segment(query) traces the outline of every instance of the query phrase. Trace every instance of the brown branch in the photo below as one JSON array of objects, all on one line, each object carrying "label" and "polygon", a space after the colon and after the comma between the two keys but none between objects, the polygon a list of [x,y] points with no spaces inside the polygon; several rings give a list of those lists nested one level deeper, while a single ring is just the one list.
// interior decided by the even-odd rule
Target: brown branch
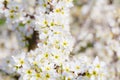
[{"label": "brown branch", "polygon": [[37,44],[39,40],[39,36],[38,31],[33,30],[33,33],[31,38],[27,38],[26,40],[28,41],[28,51],[33,50],[36,48],[37,48]]}]

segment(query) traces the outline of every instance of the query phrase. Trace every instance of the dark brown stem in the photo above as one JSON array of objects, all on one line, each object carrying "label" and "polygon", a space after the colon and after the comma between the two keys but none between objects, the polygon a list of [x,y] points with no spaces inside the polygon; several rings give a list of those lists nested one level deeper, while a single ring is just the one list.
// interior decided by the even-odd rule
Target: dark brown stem
[{"label": "dark brown stem", "polygon": [[36,48],[37,48],[37,44],[39,40],[39,36],[38,31],[33,30],[33,33],[31,38],[27,38],[28,44],[28,51],[33,50]]}]

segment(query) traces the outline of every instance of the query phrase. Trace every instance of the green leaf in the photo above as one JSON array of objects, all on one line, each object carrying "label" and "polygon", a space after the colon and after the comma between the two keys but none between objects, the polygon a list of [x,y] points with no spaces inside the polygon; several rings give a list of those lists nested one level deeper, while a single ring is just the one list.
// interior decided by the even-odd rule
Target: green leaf
[{"label": "green leaf", "polygon": [[22,27],[26,25],[22,23],[19,23],[19,26],[23,26]]},{"label": "green leaf", "polygon": [[5,18],[0,18],[0,26],[5,24],[6,20]]}]

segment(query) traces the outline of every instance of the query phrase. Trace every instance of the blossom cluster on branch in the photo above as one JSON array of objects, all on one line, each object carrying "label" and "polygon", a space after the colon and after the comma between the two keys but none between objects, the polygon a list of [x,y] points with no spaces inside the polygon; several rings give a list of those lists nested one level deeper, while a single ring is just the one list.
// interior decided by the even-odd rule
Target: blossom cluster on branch
[{"label": "blossom cluster on branch", "polygon": [[[0,3],[0,10],[1,14],[5,14],[6,20],[7,20],[7,24],[16,32],[16,36],[18,37],[19,42],[23,47],[27,44],[29,45],[29,39],[27,43],[27,40],[28,39],[32,37],[33,38],[34,37],[33,33],[36,32],[37,34],[37,38],[38,38],[36,42],[37,46],[35,49],[29,50],[29,52],[24,52],[24,51],[12,57],[11,61],[7,61],[7,66],[12,70],[10,71],[12,72],[8,71],[5,72],[16,73],[20,75],[19,80],[107,80],[106,77],[107,73],[105,65],[105,63],[99,61],[98,57],[96,57],[94,61],[92,61],[88,58],[85,56],[71,56],[70,54],[73,48],[75,40],[74,39],[71,35],[69,27],[69,22],[70,24],[69,18],[70,14],[69,16],[70,9],[73,5],[71,0],[30,0],[32,1],[26,0],[2,0]],[[6,69],[3,64],[3,69],[6,70]]]}]

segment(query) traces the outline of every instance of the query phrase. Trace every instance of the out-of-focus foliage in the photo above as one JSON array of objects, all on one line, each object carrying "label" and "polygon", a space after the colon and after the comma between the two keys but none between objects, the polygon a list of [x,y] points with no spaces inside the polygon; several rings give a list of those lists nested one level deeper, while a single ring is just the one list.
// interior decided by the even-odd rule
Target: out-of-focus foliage
[{"label": "out-of-focus foliage", "polygon": [[0,26],[4,25],[6,20],[5,18],[0,18]]}]

